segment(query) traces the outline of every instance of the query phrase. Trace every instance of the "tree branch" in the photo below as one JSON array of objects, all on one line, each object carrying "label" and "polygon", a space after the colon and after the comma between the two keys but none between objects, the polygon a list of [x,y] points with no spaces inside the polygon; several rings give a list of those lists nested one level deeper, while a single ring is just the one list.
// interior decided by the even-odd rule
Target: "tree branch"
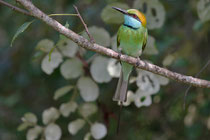
[{"label": "tree branch", "polygon": [[172,79],[179,82],[192,85],[198,87],[206,88],[210,88],[210,81],[194,78],[191,76],[187,76],[174,72],[168,70],[147,62],[142,61],[130,56],[124,55],[120,55],[116,52],[110,49],[97,44],[93,44],[86,39],[81,36],[80,36],[71,30],[66,28],[58,22],[45,14],[33,5],[30,1],[26,0],[16,0],[19,2],[35,17],[41,20],[53,28],[60,33],[72,40],[80,46],[86,49],[105,55],[116,59],[120,59],[122,61],[129,63],[138,68],[149,71],[156,74]]},{"label": "tree branch", "polygon": [[4,5],[12,9],[13,10],[25,15],[30,16],[32,16],[29,12],[25,10],[18,7],[12,5],[2,0],[0,0],[0,4]]}]

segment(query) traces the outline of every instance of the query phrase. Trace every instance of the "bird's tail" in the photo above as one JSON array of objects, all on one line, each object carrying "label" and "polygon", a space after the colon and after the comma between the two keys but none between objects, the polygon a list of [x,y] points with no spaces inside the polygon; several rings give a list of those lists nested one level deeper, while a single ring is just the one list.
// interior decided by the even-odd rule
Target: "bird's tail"
[{"label": "bird's tail", "polygon": [[124,80],[123,77],[123,73],[121,69],[121,72],[117,87],[116,91],[113,97],[113,101],[120,101],[122,104],[122,102],[126,102],[127,98],[127,94],[128,80]]}]

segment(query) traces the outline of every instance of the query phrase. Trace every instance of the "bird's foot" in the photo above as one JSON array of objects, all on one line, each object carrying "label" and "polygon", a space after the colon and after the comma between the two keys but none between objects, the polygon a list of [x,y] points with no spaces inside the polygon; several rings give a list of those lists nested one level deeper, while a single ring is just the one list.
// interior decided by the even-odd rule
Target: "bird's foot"
[{"label": "bird's foot", "polygon": [[118,59],[120,59],[122,54],[122,48],[117,49],[119,50],[118,55]]},{"label": "bird's foot", "polygon": [[140,57],[135,58],[137,59],[136,66],[137,68],[140,64],[140,59],[141,61]]}]

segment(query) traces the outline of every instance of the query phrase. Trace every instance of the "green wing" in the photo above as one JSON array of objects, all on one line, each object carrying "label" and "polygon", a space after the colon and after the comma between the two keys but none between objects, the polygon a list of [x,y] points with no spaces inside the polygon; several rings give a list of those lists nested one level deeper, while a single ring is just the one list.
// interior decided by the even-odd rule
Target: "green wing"
[{"label": "green wing", "polygon": [[117,47],[121,46],[120,45],[119,33],[118,35],[117,33]]},{"label": "green wing", "polygon": [[121,27],[120,27],[117,33],[117,47],[121,46],[120,45],[120,39],[119,34],[120,36]]},{"label": "green wing", "polygon": [[144,35],[143,45],[142,48],[142,52],[143,52],[146,46],[147,42],[148,35],[147,28],[146,31]]}]

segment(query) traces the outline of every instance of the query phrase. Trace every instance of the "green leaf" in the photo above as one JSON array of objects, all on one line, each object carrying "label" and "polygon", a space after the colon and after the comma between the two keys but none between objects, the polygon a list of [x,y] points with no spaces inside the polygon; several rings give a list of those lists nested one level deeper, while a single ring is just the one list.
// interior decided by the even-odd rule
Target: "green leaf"
[{"label": "green leaf", "polygon": [[54,95],[54,100],[56,100],[61,97],[68,93],[69,91],[73,89],[73,86],[64,86],[64,87],[57,89]]},{"label": "green leaf", "polygon": [[17,129],[18,131],[22,131],[29,127],[30,125],[31,127],[31,124],[27,122],[23,122],[25,123],[20,124]]},{"label": "green leaf", "polygon": [[27,122],[32,124],[36,124],[37,122],[37,118],[35,114],[28,112],[29,113],[25,113],[23,118],[22,119],[23,122]]},{"label": "green leaf", "polygon": [[55,49],[56,49],[56,44],[50,51],[48,54],[49,56],[49,61],[51,61],[51,56]]},{"label": "green leaf", "polygon": [[69,28],[69,24],[70,23],[66,22],[65,27],[68,28]]},{"label": "green leaf", "polygon": [[33,21],[27,22],[26,22],[18,28],[17,32],[15,34],[12,39],[11,44],[11,48],[14,41],[18,36],[20,34],[26,30],[30,25],[32,22],[33,24],[34,19]]}]

